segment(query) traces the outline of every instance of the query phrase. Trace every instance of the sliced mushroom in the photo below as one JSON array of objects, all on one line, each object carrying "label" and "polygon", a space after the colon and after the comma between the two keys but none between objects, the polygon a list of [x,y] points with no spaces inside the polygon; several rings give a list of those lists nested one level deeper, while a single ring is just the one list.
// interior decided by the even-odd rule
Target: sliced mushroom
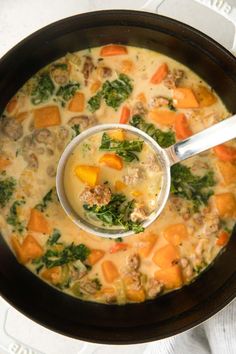
[{"label": "sliced mushroom", "polygon": [[28,135],[24,137],[22,141],[22,149],[25,150],[34,149],[36,145],[33,139],[32,135]]},{"label": "sliced mushroom", "polygon": [[82,71],[84,78],[85,85],[87,86],[89,77],[92,72],[93,71],[95,67],[93,63],[92,58],[88,56],[86,56],[85,59]]},{"label": "sliced mushroom", "polygon": [[47,173],[49,177],[55,177],[56,175],[56,170],[54,166],[53,165],[49,165],[46,170]]},{"label": "sliced mushroom", "polygon": [[82,131],[86,129],[90,126],[91,126],[97,122],[97,121],[94,115],[89,116],[83,115],[78,115],[80,116],[75,116],[71,118],[68,122],[68,123],[71,127],[75,125],[79,125],[80,127],[80,131]]},{"label": "sliced mushroom", "polygon": [[49,144],[49,145],[53,143],[54,138],[50,130],[46,128],[42,128],[44,129],[37,129],[34,133],[34,137],[37,142],[40,143],[47,145]]},{"label": "sliced mushroom", "polygon": [[112,69],[108,67],[104,66],[102,68],[101,66],[98,70],[99,74],[101,77],[102,78],[107,78],[111,76],[112,74]]},{"label": "sliced mushroom", "polygon": [[5,135],[10,139],[15,140],[15,141],[20,139],[22,137],[23,133],[23,128],[22,124],[15,119],[13,118],[9,118],[5,117],[2,121],[1,128],[2,131],[4,135]]},{"label": "sliced mushroom", "polygon": [[66,127],[61,126],[59,130],[59,131],[58,135],[60,139],[64,140],[68,138],[69,134],[68,129],[64,128]]},{"label": "sliced mushroom", "polygon": [[33,153],[28,154],[30,155],[25,155],[24,158],[25,160],[28,164],[28,168],[35,170],[37,170],[39,165],[37,156]]},{"label": "sliced mushroom", "polygon": [[69,73],[67,69],[67,68],[60,67],[58,66],[53,66],[51,70],[51,75],[54,81],[59,85],[64,85],[68,82],[69,78]]}]

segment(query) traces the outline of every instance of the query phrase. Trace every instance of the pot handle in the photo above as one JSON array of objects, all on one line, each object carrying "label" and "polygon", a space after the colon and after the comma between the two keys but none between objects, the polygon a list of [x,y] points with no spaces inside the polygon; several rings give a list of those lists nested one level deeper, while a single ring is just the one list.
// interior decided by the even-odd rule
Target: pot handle
[{"label": "pot handle", "polygon": [[147,0],[139,10],[143,10],[156,13],[177,19],[178,20],[198,29],[213,38],[236,55],[236,7],[235,0],[168,0]]},{"label": "pot handle", "polygon": [[236,137],[236,115],[233,116],[222,121],[214,125],[209,128],[202,131],[165,149],[166,152],[169,158],[170,165],[172,165],[186,159],[205,151],[209,149],[224,143]]}]

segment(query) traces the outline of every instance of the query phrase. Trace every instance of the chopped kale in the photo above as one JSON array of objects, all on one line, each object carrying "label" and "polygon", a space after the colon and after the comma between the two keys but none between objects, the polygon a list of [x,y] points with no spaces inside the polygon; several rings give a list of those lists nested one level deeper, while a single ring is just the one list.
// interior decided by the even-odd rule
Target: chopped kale
[{"label": "chopped kale", "polygon": [[55,69],[60,68],[58,69],[67,70],[68,69],[68,65],[65,63],[56,63],[52,65],[52,68]]},{"label": "chopped kale", "polygon": [[209,197],[213,194],[213,190],[208,187],[214,187],[215,183],[213,173],[212,171],[207,172],[203,177],[198,176],[193,174],[190,168],[186,166],[179,163],[171,167],[171,193],[191,201],[193,206],[193,211],[198,211],[201,205],[207,204]]},{"label": "chopped kale", "polygon": [[55,188],[51,188],[53,189],[50,189],[48,193],[44,196],[41,202],[41,203],[38,204],[34,207],[37,209],[42,212],[44,212],[48,206],[49,202],[52,202],[53,200],[53,195],[55,192]]},{"label": "chopped kale", "polygon": [[175,106],[173,105],[173,101],[174,100],[170,99],[168,105],[169,110],[170,110],[175,112],[176,110]]},{"label": "chopped kale", "polygon": [[175,142],[175,133],[170,130],[166,132],[163,131],[155,127],[154,124],[150,123],[146,123],[142,116],[140,115],[134,115],[131,120],[130,123],[132,126],[136,127],[145,132],[153,138],[161,147],[165,148],[170,146],[174,144]]},{"label": "chopped kale", "polygon": [[124,74],[120,74],[118,78],[118,79],[111,81],[106,80],[103,84],[101,89],[96,95],[92,96],[88,102],[88,105],[91,112],[95,112],[96,110],[100,108],[101,103],[102,99],[104,99],[107,105],[117,110],[122,103],[129,97],[133,89],[130,78],[126,75]]},{"label": "chopped kale", "polygon": [[61,251],[50,249],[48,249],[41,259],[42,263],[44,264],[46,268],[51,268],[57,266],[59,266],[73,262],[77,260],[85,261],[89,254],[90,254],[90,250],[83,244],[75,245],[72,243],[71,245],[67,246],[62,250]]},{"label": "chopped kale", "polygon": [[53,229],[53,231],[52,233],[49,237],[47,241],[47,245],[51,246],[55,244],[58,244],[58,242],[57,242],[61,236],[61,232],[57,229]]},{"label": "chopped kale", "polygon": [[16,186],[16,181],[14,178],[10,177],[0,180],[0,206],[1,208],[5,207],[11,198],[15,190]]},{"label": "chopped kale", "polygon": [[73,97],[78,89],[80,88],[80,84],[78,83],[69,82],[69,83],[63,86],[60,86],[56,93],[56,95],[59,99],[63,107],[65,104],[65,103]]},{"label": "chopped kale", "polygon": [[73,131],[73,138],[79,135],[80,133],[80,124],[76,124],[71,127]]},{"label": "chopped kale", "polygon": [[31,93],[31,102],[35,105],[41,104],[42,103],[48,100],[53,95],[55,87],[48,73],[43,73],[37,77],[37,82]]},{"label": "chopped kale", "polygon": [[97,94],[91,97],[88,101],[88,105],[89,109],[92,113],[99,109],[101,105],[102,98],[102,94],[103,93],[99,92]]},{"label": "chopped kale", "polygon": [[145,229],[139,223],[130,221],[130,215],[134,209],[135,200],[127,201],[126,196],[122,194],[112,194],[111,201],[106,205],[100,206],[96,205],[90,206],[84,203],[83,207],[92,217],[97,219],[101,221],[104,225],[113,226],[120,226],[126,230],[132,230],[136,233],[142,232]]},{"label": "chopped kale", "polygon": [[103,133],[101,144],[99,148],[100,150],[113,151],[118,155],[122,157],[126,162],[130,162],[134,160],[139,160],[138,156],[134,153],[137,152],[141,152],[143,147],[143,141],[141,140],[127,140],[121,141],[110,138],[108,134],[107,133]]},{"label": "chopped kale", "polygon": [[25,204],[25,200],[16,200],[12,205],[10,208],[10,211],[7,217],[7,223],[13,226],[14,231],[21,233],[24,231],[25,227],[23,223],[19,220],[19,217],[17,212],[17,208],[22,205]]}]

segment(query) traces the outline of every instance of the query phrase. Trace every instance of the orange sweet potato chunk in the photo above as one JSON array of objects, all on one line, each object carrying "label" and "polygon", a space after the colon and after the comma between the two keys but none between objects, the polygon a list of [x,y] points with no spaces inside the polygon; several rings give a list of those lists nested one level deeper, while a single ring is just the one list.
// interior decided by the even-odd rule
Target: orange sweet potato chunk
[{"label": "orange sweet potato chunk", "polygon": [[62,276],[62,268],[59,266],[54,266],[56,267],[51,267],[53,268],[43,270],[41,274],[42,278],[50,282],[55,285],[60,283]]},{"label": "orange sweet potato chunk", "polygon": [[102,263],[102,271],[105,279],[108,283],[112,283],[113,281],[119,277],[119,273],[116,266],[115,265],[112,261],[107,260]]},{"label": "orange sweet potato chunk", "polygon": [[104,256],[105,252],[102,250],[96,249],[92,249],[88,257],[88,262],[90,265],[94,265],[95,264]]},{"label": "orange sweet potato chunk", "polygon": [[225,218],[230,218],[236,216],[236,200],[233,194],[229,192],[225,192],[227,193],[218,194],[214,196],[217,210],[220,217]]},{"label": "orange sweet potato chunk", "polygon": [[11,164],[11,161],[8,159],[4,157],[1,157],[0,155],[0,171],[3,170]]},{"label": "orange sweet potato chunk", "polygon": [[85,95],[81,92],[77,92],[70,101],[68,106],[68,110],[72,112],[83,112],[85,108]]},{"label": "orange sweet potato chunk", "polygon": [[145,301],[145,293],[143,289],[138,289],[138,290],[130,288],[131,289],[126,289],[126,296],[129,301],[136,302],[141,302]]},{"label": "orange sweet potato chunk", "polygon": [[183,284],[183,278],[181,268],[179,265],[174,265],[174,266],[164,269],[159,270],[155,272],[155,279],[163,283],[166,289],[173,289],[181,287]]},{"label": "orange sweet potato chunk", "polygon": [[185,87],[179,87],[174,89],[173,96],[174,102],[176,102],[175,105],[178,108],[198,108],[199,106],[199,104],[196,98],[192,89]]},{"label": "orange sweet potato chunk", "polygon": [[25,264],[29,261],[40,257],[43,255],[43,249],[33,236],[29,235],[27,235],[22,244],[20,244],[16,236],[13,236],[11,240],[12,246],[20,263]]},{"label": "orange sweet potato chunk", "polygon": [[139,244],[137,252],[141,258],[145,258],[148,257],[157,241],[158,237],[156,234],[152,233],[147,233],[149,234],[145,234],[140,237],[140,244]]},{"label": "orange sweet potato chunk", "polygon": [[154,254],[153,258],[153,262],[161,268],[167,268],[172,266],[175,261],[179,259],[179,253],[177,249],[177,248],[170,244],[169,244],[165,246],[164,246],[156,251]]},{"label": "orange sweet potato chunk", "polygon": [[217,163],[217,165],[223,178],[225,184],[228,185],[232,183],[236,183],[236,165],[229,161],[224,161],[218,160]]},{"label": "orange sweet potato chunk", "polygon": [[176,246],[180,245],[182,241],[188,238],[188,232],[186,227],[184,224],[178,223],[180,224],[173,224],[169,226],[165,229],[163,233],[166,240],[173,245]]},{"label": "orange sweet potato chunk", "polygon": [[27,227],[29,231],[39,232],[42,233],[49,234],[50,232],[50,228],[48,222],[43,214],[43,213],[36,209],[32,209],[31,212],[29,221]]},{"label": "orange sweet potato chunk", "polygon": [[59,110],[57,106],[48,106],[40,108],[34,110],[33,112],[34,118],[34,127],[37,129],[44,128],[52,126],[60,125],[61,123],[61,119]]}]

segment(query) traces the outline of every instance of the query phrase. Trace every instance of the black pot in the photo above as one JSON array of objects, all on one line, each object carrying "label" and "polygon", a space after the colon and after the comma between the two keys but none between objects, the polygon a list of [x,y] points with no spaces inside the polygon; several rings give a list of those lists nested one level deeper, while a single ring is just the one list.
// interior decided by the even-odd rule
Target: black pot
[{"label": "black pot", "polygon": [[[47,285],[17,262],[1,236],[0,238],[0,294],[12,305],[31,319],[59,333],[83,340],[101,343],[119,344],[138,343],[160,339],[182,332],[204,321],[229,303],[236,296],[236,232],[234,232],[226,250],[215,260],[214,264],[193,283],[169,294],[144,303],[121,306],[115,305],[105,305],[82,301],[66,295]],[[28,79],[40,68],[67,53],[87,48],[115,42],[152,49],[170,56],[191,68],[215,89],[231,112],[236,112],[236,59],[226,50],[216,42],[193,28],[171,19],[153,14],[131,11],[116,10],[83,14],[65,19],[43,28],[24,40],[5,55],[0,62],[0,113],[8,101],[24,83]]]}]

